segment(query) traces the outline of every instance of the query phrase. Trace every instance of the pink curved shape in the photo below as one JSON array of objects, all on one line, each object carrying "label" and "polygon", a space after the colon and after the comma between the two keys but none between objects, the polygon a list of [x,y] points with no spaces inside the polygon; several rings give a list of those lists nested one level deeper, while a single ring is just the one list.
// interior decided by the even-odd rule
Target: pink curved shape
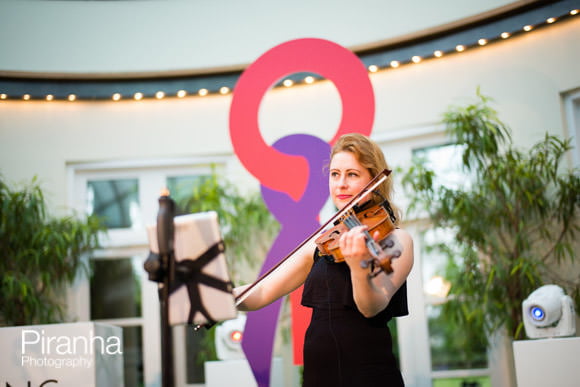
[{"label": "pink curved shape", "polygon": [[258,121],[259,106],[265,94],[271,86],[283,77],[298,72],[309,72],[316,73],[333,82],[339,93],[342,104],[342,117],[335,136],[330,141],[331,146],[342,134],[353,132],[369,135],[372,130],[375,108],[373,89],[365,67],[357,56],[342,46],[327,40],[312,38],[305,38],[285,42],[269,50],[248,67],[239,78],[234,91],[229,120],[231,140],[236,154],[247,170],[259,180],[262,185],[274,190],[287,193],[293,200],[298,201],[305,191],[309,176],[308,163],[303,157],[285,154],[266,144],[260,132]]}]

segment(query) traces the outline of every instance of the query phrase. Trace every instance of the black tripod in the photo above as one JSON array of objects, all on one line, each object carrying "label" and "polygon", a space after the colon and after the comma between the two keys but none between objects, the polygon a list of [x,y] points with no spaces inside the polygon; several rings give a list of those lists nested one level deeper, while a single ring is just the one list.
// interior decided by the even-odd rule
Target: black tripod
[{"label": "black tripod", "polygon": [[172,331],[169,322],[169,299],[171,286],[174,282],[175,270],[174,241],[174,225],[175,203],[169,196],[169,192],[164,192],[159,198],[159,209],[157,219],[157,229],[158,254],[151,252],[144,264],[144,269],[149,273],[149,279],[158,283],[161,314],[162,378],[162,387],[174,387],[174,368]]}]

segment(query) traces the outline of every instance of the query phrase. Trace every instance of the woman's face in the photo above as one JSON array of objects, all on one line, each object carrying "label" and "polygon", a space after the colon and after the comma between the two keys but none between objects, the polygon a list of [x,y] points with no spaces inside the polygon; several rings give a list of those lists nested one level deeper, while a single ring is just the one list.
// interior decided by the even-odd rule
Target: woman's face
[{"label": "woman's face", "polygon": [[329,185],[329,191],[334,204],[339,210],[341,209],[373,179],[368,170],[360,164],[354,153],[346,151],[335,153],[330,162]]}]

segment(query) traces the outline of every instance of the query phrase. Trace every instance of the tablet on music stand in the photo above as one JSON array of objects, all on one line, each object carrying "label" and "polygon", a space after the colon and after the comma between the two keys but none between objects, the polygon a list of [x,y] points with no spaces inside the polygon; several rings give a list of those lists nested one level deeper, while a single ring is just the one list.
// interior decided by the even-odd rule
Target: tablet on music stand
[{"label": "tablet on music stand", "polygon": [[[204,325],[235,318],[237,314],[230,278],[227,268],[217,214],[215,211],[204,212],[174,217],[174,245],[175,267],[175,282],[170,286],[169,307],[169,324],[173,326],[185,324]],[[158,253],[157,232],[156,225],[149,225],[147,231],[150,248],[153,253]]]}]

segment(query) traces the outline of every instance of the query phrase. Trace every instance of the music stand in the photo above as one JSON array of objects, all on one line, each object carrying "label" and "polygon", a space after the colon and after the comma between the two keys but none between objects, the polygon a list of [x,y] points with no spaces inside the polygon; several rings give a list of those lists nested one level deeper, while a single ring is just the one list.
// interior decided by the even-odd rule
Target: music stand
[{"label": "music stand", "polygon": [[235,318],[237,314],[232,288],[224,253],[225,248],[221,236],[216,212],[212,211],[174,217],[175,204],[167,192],[159,198],[159,209],[156,226],[152,225],[147,227],[148,238],[151,252],[144,265],[145,269],[149,274],[149,279],[159,283],[159,294],[161,322],[162,364],[162,387],[174,387],[174,362],[173,355],[172,326],[187,324],[197,327],[213,325],[217,322]]}]

